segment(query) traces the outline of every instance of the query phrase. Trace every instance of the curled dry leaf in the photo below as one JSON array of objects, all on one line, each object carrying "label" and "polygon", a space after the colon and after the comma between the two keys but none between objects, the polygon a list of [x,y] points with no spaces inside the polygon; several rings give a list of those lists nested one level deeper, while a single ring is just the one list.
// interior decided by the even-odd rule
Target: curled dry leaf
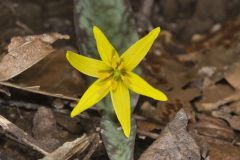
[{"label": "curled dry leaf", "polygon": [[201,158],[200,154],[200,150],[198,146],[194,140],[191,136],[186,130],[188,122],[188,117],[186,113],[182,108],[176,115],[175,117],[167,126],[162,132],[159,138],[142,154],[139,160],[184,160],[188,159],[195,160],[200,160]]},{"label": "curled dry leaf", "polygon": [[54,42],[59,39],[69,39],[69,36],[65,35],[62,35],[58,33],[53,33],[49,34],[37,35],[22,37],[12,37],[11,42],[8,47],[8,53],[1,58],[0,61],[0,81],[5,81],[10,79],[21,73],[35,64],[51,53],[52,53],[54,49],[53,48],[50,44]]}]

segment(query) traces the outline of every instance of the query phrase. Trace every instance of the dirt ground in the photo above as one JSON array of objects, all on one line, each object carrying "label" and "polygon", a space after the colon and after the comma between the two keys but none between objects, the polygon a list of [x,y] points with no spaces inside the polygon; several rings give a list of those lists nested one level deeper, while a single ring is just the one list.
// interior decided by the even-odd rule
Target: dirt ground
[{"label": "dirt ground", "polygon": [[[175,116],[183,108],[188,117],[184,123],[185,128],[182,134],[191,138],[186,151],[184,142],[179,142],[180,149],[176,152],[180,157],[189,151],[198,155],[188,158],[193,160],[198,159],[223,160],[239,160],[240,154],[240,42],[240,0],[235,0],[130,0],[139,35],[144,35],[154,27],[161,26],[161,33],[147,57],[142,63],[143,77],[150,83],[157,88],[164,91],[169,97],[169,101],[165,103],[155,101],[149,98],[141,96],[138,102],[134,115],[137,120],[138,127],[135,148],[135,158],[143,160],[144,154],[150,157],[157,154],[162,155],[160,149],[150,150],[149,146],[153,144],[158,148],[163,147],[163,129],[166,136],[176,136],[177,131],[170,128],[164,129],[168,124],[174,126],[173,121],[169,123]],[[50,35],[54,40],[61,39],[52,45],[55,49],[54,53],[48,56],[22,73],[6,81],[0,77],[0,114],[12,123],[12,131],[20,134],[13,135],[9,132],[5,132],[0,120],[0,160],[31,160],[41,158],[43,153],[26,145],[26,140],[29,144],[35,143],[41,145],[47,152],[52,152],[66,142],[74,140],[85,133],[94,137],[89,148],[75,158],[82,159],[89,154],[92,160],[107,160],[108,156],[99,137],[93,135],[99,131],[99,120],[100,116],[96,109],[92,109],[85,112],[78,117],[71,119],[69,115],[77,100],[87,88],[86,77],[73,70],[67,63],[65,59],[65,50],[70,49],[77,49],[73,18],[73,1],[65,0],[35,0],[1,0],[0,5],[0,59],[6,54],[12,37],[18,36],[35,35],[53,32],[61,33],[61,35]],[[23,130],[34,139],[30,139],[27,135],[24,142],[15,136],[22,136],[18,128]],[[43,46],[46,54],[53,49],[49,46]],[[160,158],[170,158],[165,155]],[[166,151],[172,149],[167,147]],[[38,43],[34,41],[30,43]]]}]

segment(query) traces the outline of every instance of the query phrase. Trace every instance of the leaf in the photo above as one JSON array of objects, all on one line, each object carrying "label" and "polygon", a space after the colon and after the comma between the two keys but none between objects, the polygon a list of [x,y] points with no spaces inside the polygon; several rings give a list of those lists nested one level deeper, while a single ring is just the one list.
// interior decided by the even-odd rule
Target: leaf
[{"label": "leaf", "polygon": [[172,160],[184,160],[188,159],[195,160],[200,160],[201,158],[200,153],[200,149],[194,140],[191,136],[186,130],[188,122],[188,117],[186,113],[182,108],[176,115],[174,119],[170,122],[162,132],[159,138],[143,153],[139,159],[140,160],[167,160],[165,159]]},{"label": "leaf", "polygon": [[12,37],[11,42],[8,47],[8,53],[1,58],[0,61],[0,81],[5,81],[10,79],[21,73],[29,68],[35,64],[54,51],[54,50],[50,44],[54,42],[58,39],[66,39],[70,38],[66,35],[62,35],[57,33],[53,33],[51,34],[47,34],[31,36],[21,37]]},{"label": "leaf", "polygon": [[66,52],[67,48],[63,48],[57,49],[52,53],[36,64],[22,73],[15,77],[9,82],[0,82],[0,84],[7,87],[19,89],[24,91],[31,92],[48,96],[77,101],[79,100],[78,96],[82,93],[85,88],[84,81],[80,73],[69,64],[66,60]]},{"label": "leaf", "polygon": [[[221,119],[217,118],[204,114],[198,114],[197,116],[198,120],[195,126],[196,130],[197,128],[197,133],[202,136],[208,137],[212,137],[211,138],[212,141],[217,140],[222,140],[230,142],[232,142],[236,136],[236,134],[230,126],[229,126],[227,122]],[[212,112],[212,115],[215,116],[214,112]],[[205,141],[207,141],[206,139]]]},{"label": "leaf", "polygon": [[229,71],[225,72],[225,78],[235,89],[240,90],[240,71],[239,73],[240,67],[240,63],[238,62],[234,64],[227,70]]},{"label": "leaf", "polygon": [[138,35],[135,28],[133,19],[130,16],[130,6],[128,0],[97,0],[99,1],[91,0],[75,0],[75,5],[74,3],[75,9],[74,13],[75,19],[75,24],[77,35],[79,47],[82,54],[91,54],[92,56],[99,57],[99,55],[96,48],[95,41],[93,37],[92,29],[94,25],[99,27],[106,35],[110,41],[119,53],[120,54],[124,52],[131,45],[138,40]]},{"label": "leaf", "polygon": [[122,130],[121,129],[120,125],[119,125],[115,122],[112,121],[112,119],[108,119],[110,118],[106,116],[102,118],[100,125],[102,129],[101,133],[107,152],[110,159],[115,160],[133,160],[134,156],[133,158],[134,145],[136,132],[136,123],[133,117],[131,120],[131,134],[128,140],[124,135]]},{"label": "leaf", "polygon": [[228,106],[226,107],[221,108],[218,110],[212,111],[212,114],[214,117],[221,118],[228,122],[232,129],[233,128],[234,130],[238,130],[239,132],[240,128],[240,116],[234,112],[230,110],[230,107]]}]

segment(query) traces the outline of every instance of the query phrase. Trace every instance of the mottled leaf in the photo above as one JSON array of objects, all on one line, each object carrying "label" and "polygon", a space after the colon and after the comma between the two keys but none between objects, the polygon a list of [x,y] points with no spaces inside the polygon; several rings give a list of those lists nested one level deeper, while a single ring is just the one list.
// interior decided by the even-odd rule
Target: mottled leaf
[{"label": "mottled leaf", "polygon": [[118,123],[112,121],[112,119],[108,119],[110,118],[106,116],[102,118],[101,122],[101,126],[102,130],[101,132],[104,143],[106,147],[107,152],[110,159],[115,160],[133,160],[134,156],[133,158],[134,145],[136,132],[136,124],[134,118],[132,118],[131,123],[131,134],[128,140],[123,133],[122,129]]},{"label": "mottled leaf", "polygon": [[106,35],[110,41],[120,54],[133,44],[134,42],[138,40],[138,35],[135,28],[133,20],[130,16],[130,6],[127,0],[97,0],[99,1],[91,0],[75,0],[75,25],[77,34],[77,38],[80,49],[82,53],[80,54],[88,54],[92,56],[99,57],[99,55],[96,49],[95,41],[93,36],[92,29],[94,25],[98,26]]}]

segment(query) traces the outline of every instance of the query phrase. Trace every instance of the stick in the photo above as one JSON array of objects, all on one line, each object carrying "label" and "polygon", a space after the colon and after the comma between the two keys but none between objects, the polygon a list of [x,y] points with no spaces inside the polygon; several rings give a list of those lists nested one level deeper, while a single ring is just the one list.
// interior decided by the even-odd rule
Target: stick
[{"label": "stick", "polygon": [[152,139],[157,139],[160,135],[160,134],[149,132],[143,130],[137,129],[137,132],[139,135],[148,137]]},{"label": "stick", "polygon": [[98,147],[100,143],[100,135],[98,134],[94,134],[89,138],[92,146],[90,147],[89,151],[85,156],[83,159],[84,160],[89,160]]},{"label": "stick", "polygon": [[9,138],[20,143],[30,147],[36,151],[44,155],[48,155],[49,154],[44,148],[44,147],[39,144],[36,140],[21,129],[14,124],[7,120],[7,119],[0,115],[0,133],[4,134]]},{"label": "stick", "polygon": [[67,142],[65,143],[57,149],[40,160],[67,160],[74,156],[74,155],[79,154],[86,150],[90,144],[88,137],[87,137],[85,133],[82,137],[78,138],[75,140],[71,142]]}]

